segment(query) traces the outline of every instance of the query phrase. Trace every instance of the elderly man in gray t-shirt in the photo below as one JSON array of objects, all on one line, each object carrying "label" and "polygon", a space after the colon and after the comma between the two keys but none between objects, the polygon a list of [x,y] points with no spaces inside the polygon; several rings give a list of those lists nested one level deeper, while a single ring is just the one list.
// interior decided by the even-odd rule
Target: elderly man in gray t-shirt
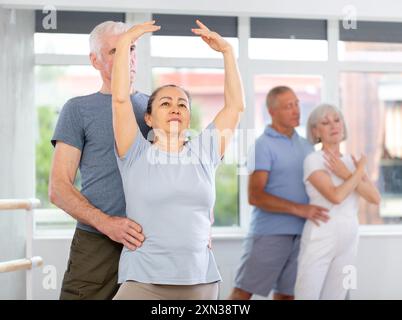
[{"label": "elderly man in gray t-shirt", "polygon": [[[114,141],[112,121],[111,75],[116,42],[120,34],[126,31],[128,27],[125,23],[108,21],[96,26],[90,36],[90,59],[92,64],[100,73],[102,80],[102,86],[99,92],[71,99],[63,107],[51,142],[55,147],[50,178],[49,193],[50,201],[79,221],[71,244],[70,255],[61,290],[60,299],[111,299],[118,290],[117,278],[118,264],[123,245],[129,249],[133,250],[140,246],[144,239],[141,226],[126,217],[126,207],[122,183],[114,153]],[[133,108],[142,134],[146,137],[150,129],[145,123],[144,116],[148,101],[148,96],[133,90],[131,96]],[[133,83],[136,68],[135,45],[131,49],[130,71],[131,83]],[[80,168],[82,187],[81,192],[73,185],[78,168]]]}]

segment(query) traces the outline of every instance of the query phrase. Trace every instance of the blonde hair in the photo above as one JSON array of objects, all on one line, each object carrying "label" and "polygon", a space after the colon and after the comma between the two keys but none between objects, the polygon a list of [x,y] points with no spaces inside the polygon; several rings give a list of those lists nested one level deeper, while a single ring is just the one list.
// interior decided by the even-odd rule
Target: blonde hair
[{"label": "blonde hair", "polygon": [[322,142],[314,136],[313,130],[321,119],[322,119],[330,113],[334,113],[338,115],[341,120],[343,124],[343,130],[344,134],[343,139],[344,141],[347,137],[347,130],[344,118],[342,112],[336,107],[330,104],[319,104],[310,114],[307,123],[307,138],[311,144],[316,144]]}]

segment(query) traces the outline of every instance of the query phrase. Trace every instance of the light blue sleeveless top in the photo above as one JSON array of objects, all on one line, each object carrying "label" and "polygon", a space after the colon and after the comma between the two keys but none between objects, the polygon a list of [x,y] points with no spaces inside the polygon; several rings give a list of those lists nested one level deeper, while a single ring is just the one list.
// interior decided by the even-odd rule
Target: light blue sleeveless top
[{"label": "light blue sleeveless top", "polygon": [[120,259],[118,283],[130,280],[146,283],[159,284],[186,285],[215,282],[221,279],[212,251],[208,248],[213,208],[215,200],[215,171],[220,162],[219,147],[219,138],[212,122],[200,135],[186,143],[183,149],[178,153],[168,153],[158,149],[138,133],[135,140],[126,155],[121,158],[116,155],[125,193],[127,217],[137,222],[142,226],[145,239],[142,246],[133,252],[124,247]]}]

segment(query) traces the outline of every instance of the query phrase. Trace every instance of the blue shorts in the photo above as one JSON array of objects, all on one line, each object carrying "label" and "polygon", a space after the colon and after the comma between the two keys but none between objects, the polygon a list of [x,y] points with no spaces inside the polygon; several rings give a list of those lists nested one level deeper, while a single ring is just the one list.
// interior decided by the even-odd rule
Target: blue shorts
[{"label": "blue shorts", "polygon": [[246,237],[243,247],[243,253],[240,264],[235,277],[235,287],[251,293],[263,296],[268,296],[273,289],[276,293],[293,296],[297,273],[297,260],[299,252],[300,242],[300,235],[254,235]]}]

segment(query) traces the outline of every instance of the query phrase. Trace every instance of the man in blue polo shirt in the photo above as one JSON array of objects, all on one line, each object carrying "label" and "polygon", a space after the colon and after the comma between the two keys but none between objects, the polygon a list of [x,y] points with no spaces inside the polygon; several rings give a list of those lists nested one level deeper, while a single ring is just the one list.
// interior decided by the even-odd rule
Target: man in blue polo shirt
[{"label": "man in blue polo shirt", "polygon": [[249,233],[245,239],[243,256],[235,278],[235,287],[228,299],[250,299],[253,294],[267,296],[274,289],[274,300],[293,300],[297,268],[297,259],[299,251],[300,239],[305,219],[310,219],[317,224],[328,221],[327,209],[309,204],[303,181],[303,159],[314,149],[307,140],[299,136],[295,130],[300,120],[299,100],[291,88],[284,86],[272,88],[267,96],[267,107],[272,119],[272,124],[267,126],[264,132],[256,141],[254,151],[249,153],[248,168],[250,173],[248,190],[249,204],[254,205]]}]

